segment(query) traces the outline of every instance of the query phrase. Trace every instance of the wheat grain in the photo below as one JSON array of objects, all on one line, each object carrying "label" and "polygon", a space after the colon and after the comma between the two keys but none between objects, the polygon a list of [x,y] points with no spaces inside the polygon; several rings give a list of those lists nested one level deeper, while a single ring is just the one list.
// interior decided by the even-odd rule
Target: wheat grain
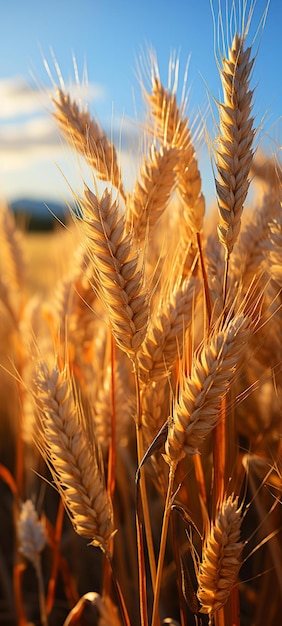
[{"label": "wheat grain", "polygon": [[272,280],[275,282],[278,289],[280,291],[282,287],[282,225],[281,220],[277,219],[273,219],[270,223],[270,237],[269,244],[266,250],[266,263],[269,275],[270,275]]},{"label": "wheat grain", "polygon": [[170,407],[170,397],[171,393],[167,378],[165,377],[157,381],[152,381],[148,384],[146,386],[142,392],[142,423],[144,426],[144,433],[147,443],[151,443],[154,438],[160,430],[168,418]]},{"label": "wheat grain", "polygon": [[25,299],[25,294],[23,288],[26,278],[26,264],[23,245],[23,238],[22,234],[17,227],[13,215],[5,204],[0,205],[0,244],[1,248],[0,263],[0,297],[13,324],[17,326],[21,315]]}]

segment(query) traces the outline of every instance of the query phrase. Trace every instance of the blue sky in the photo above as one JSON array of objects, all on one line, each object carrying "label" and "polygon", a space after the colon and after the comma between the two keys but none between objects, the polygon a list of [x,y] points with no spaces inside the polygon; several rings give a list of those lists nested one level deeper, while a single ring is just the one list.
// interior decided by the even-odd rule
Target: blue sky
[{"label": "blue sky", "polygon": [[[130,137],[136,134],[136,115],[140,121],[144,111],[137,74],[137,66],[149,45],[156,50],[163,84],[167,85],[167,71],[170,52],[175,51],[180,57],[180,88],[189,56],[188,87],[189,91],[188,112],[192,122],[196,115],[205,115],[209,132],[213,132],[212,116],[208,112],[207,86],[213,96],[220,97],[220,84],[214,56],[214,39],[212,14],[210,0],[91,0],[25,0],[0,1],[1,30],[0,45],[0,197],[10,200],[23,196],[41,197],[46,200],[64,197],[68,192],[62,171],[73,186],[78,184],[80,173],[77,162],[63,144],[50,114],[51,108],[50,96],[52,85],[42,59],[42,54],[47,59],[52,75],[56,80],[56,74],[51,51],[53,50],[66,84],[74,82],[73,55],[75,56],[81,81],[87,66],[88,84],[80,94],[77,89],[73,93],[89,104],[89,108],[108,132],[121,132],[124,149],[130,142]],[[281,77],[282,49],[281,27],[282,19],[282,0],[271,0],[265,26],[255,44],[255,51],[259,45],[253,80],[256,89],[254,99],[254,112],[261,129],[257,139],[272,152],[277,151],[281,141],[282,82]],[[208,154],[202,143],[199,154],[204,186],[208,193],[212,193],[213,184]],[[266,0],[257,0],[250,35],[250,43],[265,8]],[[133,180],[134,154],[129,157],[125,149],[121,156],[124,169],[128,171],[128,184]],[[218,14],[218,0],[213,0],[214,12]],[[234,0],[235,7],[239,7],[239,0]]]}]

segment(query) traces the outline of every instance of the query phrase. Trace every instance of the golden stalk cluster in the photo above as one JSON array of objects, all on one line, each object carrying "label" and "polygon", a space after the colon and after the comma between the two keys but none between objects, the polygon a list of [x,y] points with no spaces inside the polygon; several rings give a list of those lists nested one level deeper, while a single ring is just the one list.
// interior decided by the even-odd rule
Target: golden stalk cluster
[{"label": "golden stalk cluster", "polygon": [[[84,157],[93,177],[103,181],[103,191],[83,183],[83,193],[74,191],[75,204],[67,230],[60,235],[58,254],[69,259],[69,267],[42,301],[30,298],[23,288],[23,249],[29,238],[20,239],[17,227],[7,207],[1,209],[0,288],[3,356],[0,381],[3,398],[0,426],[7,416],[17,414],[10,437],[16,441],[14,470],[0,463],[0,475],[14,495],[18,552],[37,566],[41,623],[81,624],[88,608],[100,626],[174,624],[240,625],[239,599],[242,607],[242,624],[278,624],[282,609],[279,599],[273,604],[271,622],[267,620],[271,587],[282,583],[281,548],[276,533],[281,524],[281,377],[282,347],[281,288],[281,161],[268,158],[263,166],[254,156],[253,142],[255,135],[250,81],[253,64],[251,46],[246,46],[247,32],[235,34],[220,69],[224,100],[218,103],[219,133],[215,143],[216,189],[219,213],[207,212],[197,154],[197,141],[183,101],[178,103],[176,90],[163,86],[155,59],[152,65],[151,86],[144,90],[149,122],[146,129],[147,149],[133,190],[125,191],[117,151],[98,123],[60,88],[54,98],[54,115],[68,144]],[[81,584],[71,571],[70,554],[80,554],[83,539],[95,547],[90,579]],[[13,576],[17,620],[22,626],[34,618],[23,596],[24,583],[16,560]],[[39,511],[40,474],[46,476],[46,496],[52,500],[51,515],[38,517],[32,498],[36,492]],[[257,573],[257,554],[263,554],[259,567],[269,572],[259,584],[251,584]],[[247,206],[250,176],[253,175],[254,200]],[[52,555],[42,569],[38,566],[46,551]],[[7,375],[12,359],[15,365],[13,380]],[[45,587],[42,575],[50,567],[50,575]],[[61,579],[64,599],[56,597]],[[242,562],[247,583],[239,579]],[[253,509],[258,533],[253,533]],[[78,557],[81,578],[83,558]],[[82,539],[76,540],[70,525]],[[88,592],[93,583],[99,591]],[[70,520],[64,522],[64,508]],[[37,471],[30,476],[30,465]]]}]

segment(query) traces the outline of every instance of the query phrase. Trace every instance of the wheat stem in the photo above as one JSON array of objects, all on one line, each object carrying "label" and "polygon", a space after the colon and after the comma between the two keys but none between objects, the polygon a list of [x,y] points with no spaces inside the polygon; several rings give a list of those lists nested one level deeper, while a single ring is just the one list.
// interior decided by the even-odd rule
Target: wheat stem
[{"label": "wheat stem", "polygon": [[131,626],[126,606],[124,600],[123,596],[115,571],[113,561],[109,552],[106,549],[105,554],[109,562],[112,574],[112,579],[118,602],[120,608],[120,612],[122,617],[123,623],[124,626]]},{"label": "wheat stem", "polygon": [[44,583],[40,557],[38,554],[38,557],[34,563],[34,565],[37,577],[38,583],[39,602],[40,608],[40,617],[42,625],[43,626],[48,626],[48,622],[46,608],[45,596],[44,587]]},{"label": "wheat stem", "polygon": [[54,539],[53,552],[52,554],[53,558],[52,568],[48,586],[48,590],[46,604],[46,609],[48,616],[51,611],[54,603],[55,591],[59,565],[60,551],[60,542],[62,533],[64,516],[64,507],[62,499],[60,498],[59,502],[57,515],[55,527]]},{"label": "wheat stem", "polygon": [[159,618],[159,602],[161,586],[161,582],[163,569],[164,560],[167,538],[169,519],[171,510],[174,479],[176,467],[177,464],[173,463],[170,465],[169,478],[166,499],[163,518],[162,529],[159,552],[158,561],[156,583],[154,598],[152,617],[151,626],[158,626]]},{"label": "wheat stem", "polygon": [[[146,486],[146,480],[144,470],[144,468],[141,468],[140,481],[141,498],[144,518],[145,529],[147,544],[150,568],[152,584],[153,589],[155,588],[156,580],[156,567],[154,549],[152,534]],[[140,465],[144,455],[143,444],[142,419],[141,394],[138,367],[136,363],[135,368],[135,380],[137,404],[136,411],[136,430],[137,452],[137,456],[138,468]]]}]

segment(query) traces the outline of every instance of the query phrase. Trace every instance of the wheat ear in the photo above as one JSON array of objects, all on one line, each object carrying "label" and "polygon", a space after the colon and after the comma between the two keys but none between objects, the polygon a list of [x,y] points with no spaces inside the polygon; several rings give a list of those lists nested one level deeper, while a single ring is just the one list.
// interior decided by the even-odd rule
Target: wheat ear
[{"label": "wheat ear", "polygon": [[166,145],[177,148],[178,152],[178,158],[177,171],[178,185],[177,189],[185,207],[184,213],[184,217],[190,227],[196,232],[202,232],[203,220],[205,212],[205,200],[202,191],[201,178],[198,166],[198,163],[187,118],[184,115],[184,105],[179,107],[177,104],[176,95],[168,89],[164,88],[158,76],[158,71],[155,70],[155,74],[152,78],[152,90],[151,94],[147,94],[147,98],[150,104],[152,115],[155,121],[155,131],[160,140]]},{"label": "wheat ear", "polygon": [[38,365],[34,379],[34,396],[38,412],[38,435],[36,442],[49,467],[56,485],[71,519],[74,528],[79,535],[91,540],[92,545],[99,546],[105,550],[114,531],[112,505],[105,488],[102,457],[91,424],[92,416],[87,416],[83,409],[81,401],[76,395],[67,366],[61,370],[56,362],[52,368],[42,361]]},{"label": "wheat ear", "polygon": [[43,626],[48,626],[45,600],[44,589],[44,583],[40,555],[46,544],[47,538],[44,520],[38,518],[38,515],[31,500],[27,500],[22,505],[21,510],[17,524],[19,547],[19,552],[34,565],[38,581],[38,585],[41,621]]},{"label": "wheat ear", "polygon": [[[270,240],[267,247],[266,252],[266,264],[268,268],[270,276],[276,284],[280,291],[282,287],[282,227],[281,218],[279,219],[274,219],[270,224]],[[282,202],[281,207],[282,209]]]},{"label": "wheat ear", "polygon": [[86,239],[87,248],[99,286],[99,294],[108,314],[114,337],[121,349],[133,357],[140,347],[146,333],[148,310],[148,297],[144,285],[144,271],[142,265],[140,270],[140,251],[134,251],[131,233],[126,233],[124,216],[120,214],[117,203],[113,201],[109,192],[105,190],[100,200],[96,196],[86,185],[84,197],[80,202],[83,218],[78,222]]},{"label": "wheat ear", "polygon": [[178,157],[176,149],[163,147],[158,151],[152,144],[149,156],[144,160],[139,180],[134,187],[133,193],[127,194],[126,200],[127,212],[127,220],[131,226],[132,223],[136,240],[143,242],[147,238],[149,239],[153,228],[166,208],[171,195],[174,189],[176,180],[176,174],[175,170]]},{"label": "wheat ear", "polygon": [[[202,234],[205,211],[205,199],[202,190],[202,182],[195,150],[192,139],[191,131],[189,127],[188,120],[184,115],[186,102],[184,97],[180,106],[177,106],[176,93],[178,62],[175,69],[175,84],[173,90],[165,89],[160,81],[158,68],[155,60],[152,75],[152,93],[147,95],[151,108],[151,113],[155,121],[156,127],[155,131],[162,142],[169,146],[177,149],[179,157],[177,167],[177,191],[182,200],[184,223],[186,227],[181,230],[181,254],[191,246],[191,231],[196,239],[203,279],[203,284],[208,317],[210,322],[212,314],[212,309],[206,271],[202,242]],[[189,257],[187,257],[187,262],[189,266]]]},{"label": "wheat ear", "polygon": [[90,164],[96,171],[97,175],[101,180],[110,181],[118,188],[123,198],[125,195],[121,179],[121,175],[118,163],[116,151],[114,144],[109,140],[104,132],[96,122],[91,117],[88,111],[81,111],[76,101],[71,99],[69,95],[58,89],[57,94],[57,99],[53,98],[56,111],[53,115],[58,122],[66,140],[73,147],[88,160]]},{"label": "wheat ear", "polygon": [[187,454],[192,454],[196,453],[204,440],[216,425],[219,418],[219,409],[221,401],[234,378],[239,361],[242,356],[251,332],[251,320],[242,313],[238,313],[232,318],[224,322],[221,328],[215,328],[203,343],[193,357],[190,376],[182,380],[179,397],[173,408],[172,416],[170,417],[168,435],[166,443],[166,460],[171,466],[175,465]]},{"label": "wheat ear", "polygon": [[0,231],[1,253],[2,261],[1,276],[4,276],[11,288],[16,290],[20,288],[25,279],[25,273],[26,265],[23,248],[23,239],[22,234],[16,226],[15,219],[12,213],[6,205],[2,204],[0,208]]},{"label": "wheat ear", "polygon": [[184,336],[187,329],[192,319],[193,306],[195,303],[196,294],[199,289],[198,280],[190,277],[183,282],[182,286],[176,286],[168,299],[161,298],[156,313],[152,315],[148,327],[148,331],[144,341],[138,354],[139,374],[142,382],[146,384],[150,381],[157,381],[170,374],[177,357],[182,355]]},{"label": "wheat ear", "polygon": [[22,234],[17,227],[13,215],[5,204],[1,204],[0,209],[0,245],[1,249],[0,258],[0,298],[4,305],[13,323],[17,326],[22,312],[23,302],[23,291],[22,287],[25,282],[25,274],[26,264],[24,255]]},{"label": "wheat ear", "polygon": [[249,88],[250,77],[254,59],[250,60],[251,48],[244,48],[245,38],[236,33],[227,58],[223,58],[220,73],[224,96],[224,101],[218,104],[220,120],[220,132],[217,140],[216,155],[216,164],[218,175],[216,182],[219,216],[218,233],[219,239],[224,246],[228,258],[237,239],[240,230],[242,210],[249,186],[249,174],[253,156],[252,146],[254,137],[253,120],[251,116],[252,100],[253,93]]},{"label": "wheat ear", "polygon": [[197,594],[201,605],[200,612],[212,615],[226,603],[236,581],[241,564],[241,555],[244,545],[240,538],[240,532],[242,521],[242,509],[238,505],[238,497],[232,495],[224,499],[220,507],[215,520],[210,529],[204,541],[202,559],[197,577],[199,586]]}]

